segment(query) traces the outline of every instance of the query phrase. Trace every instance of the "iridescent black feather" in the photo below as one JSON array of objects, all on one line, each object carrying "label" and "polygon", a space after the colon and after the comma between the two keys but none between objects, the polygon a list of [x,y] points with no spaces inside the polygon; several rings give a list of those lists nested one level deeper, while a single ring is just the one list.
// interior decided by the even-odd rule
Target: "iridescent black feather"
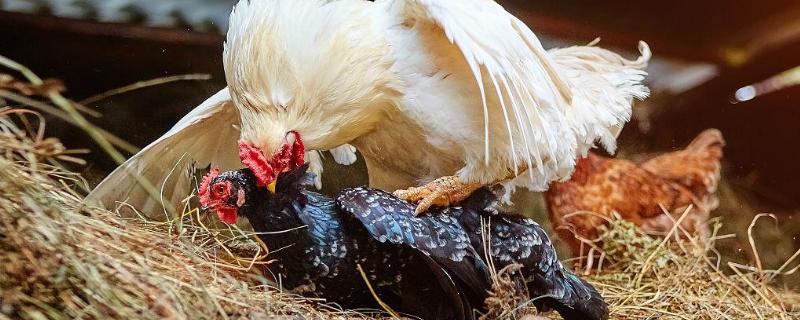
[{"label": "iridescent black feather", "polygon": [[[520,217],[514,213],[498,211],[498,196],[488,188],[479,189],[460,205],[448,208],[433,208],[418,218],[413,218],[414,205],[398,199],[385,191],[361,187],[343,191],[337,199],[341,206],[356,216],[363,216],[362,221],[373,236],[398,240],[405,236],[400,230],[419,230],[415,223],[427,226],[436,226],[441,228],[425,232],[435,237],[430,239],[414,234],[417,243],[425,244],[424,250],[434,252],[440,256],[452,255],[451,259],[461,261],[462,255],[469,260],[485,258],[482,224],[488,226],[490,233],[490,256],[498,270],[514,263],[522,264],[521,271],[534,304],[541,310],[555,310],[567,320],[600,320],[608,318],[608,307],[600,294],[588,283],[563,267],[549,238],[543,229],[533,220]],[[463,232],[468,236],[470,246],[461,239],[451,240],[453,233],[460,236]],[[455,271],[460,280],[473,279],[467,271]],[[439,242],[457,246],[453,247],[436,246]],[[470,282],[469,288],[481,287],[474,282]],[[484,266],[484,262],[479,260],[478,265]],[[460,251],[461,246],[470,249]],[[427,221],[437,221],[433,225]]]},{"label": "iridescent black feather", "polygon": [[418,218],[413,215],[415,206],[399,199],[384,191],[362,187],[345,190],[334,200],[304,189],[309,179],[303,167],[280,176],[275,195],[255,187],[255,180],[247,169],[223,174],[216,178],[234,181],[234,186],[245,188],[246,202],[238,211],[249,220],[257,232],[271,232],[259,235],[271,248],[284,248],[274,253],[278,262],[274,269],[287,288],[306,289],[305,294],[323,297],[350,307],[374,306],[373,298],[367,293],[355,266],[360,263],[384,300],[422,318],[470,318],[474,307],[479,309],[491,288],[481,232],[483,222],[490,227],[490,257],[498,268],[515,263],[521,263],[523,276],[537,308],[557,311],[566,319],[607,319],[607,305],[593,287],[562,266],[548,237],[539,225],[530,219],[518,218],[509,212],[497,212],[497,196],[488,189],[480,189],[459,206],[441,209],[435,208]]},{"label": "iridescent black feather", "polygon": [[487,188],[478,190],[459,206],[441,210],[441,214],[455,216],[467,232],[475,248],[484,256],[484,249],[481,229],[482,221],[491,230],[490,245],[490,255],[496,267],[500,269],[513,263],[522,264],[522,272],[535,305],[541,310],[555,309],[564,319],[571,320],[587,319],[594,320],[608,319],[608,305],[595,288],[573,273],[563,267],[549,238],[540,225],[531,219],[523,218],[512,212],[505,212],[499,209],[497,195]]},{"label": "iridescent black feather", "polygon": [[[473,309],[481,306],[486,293],[490,288],[489,274],[485,265],[471,246],[468,236],[454,218],[414,217],[410,212],[390,210],[393,206],[382,203],[388,211],[374,210],[375,199],[357,192],[353,193],[344,192],[338,201],[307,190],[305,186],[309,180],[303,167],[279,177],[275,195],[255,186],[255,179],[248,169],[223,173],[212,182],[231,181],[234,195],[242,188],[246,199],[237,212],[247,218],[259,236],[273,251],[270,256],[277,261],[269,267],[284,287],[307,296],[320,297],[348,308],[379,308],[357,269],[357,265],[361,266],[381,299],[400,311],[425,319],[472,319],[474,314]],[[380,200],[399,201],[393,198]]]}]

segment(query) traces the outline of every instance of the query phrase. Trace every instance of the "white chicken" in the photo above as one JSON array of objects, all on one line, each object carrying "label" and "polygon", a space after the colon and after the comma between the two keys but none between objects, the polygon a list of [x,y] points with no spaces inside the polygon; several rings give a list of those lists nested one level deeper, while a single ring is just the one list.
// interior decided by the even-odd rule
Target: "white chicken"
[{"label": "white chicken", "polygon": [[[354,0],[244,0],[234,7],[223,55],[227,87],[184,117],[176,126],[108,176],[89,196],[107,205],[123,200],[144,211],[157,209],[163,199],[175,202],[185,198],[190,177],[181,169],[190,164],[215,164],[228,171],[246,165],[259,174],[260,183],[269,186],[278,175],[302,161],[304,152],[335,149],[339,159],[351,159],[354,145],[367,161],[370,186],[388,190],[408,189],[396,194],[420,204],[419,212],[431,205],[446,205],[463,199],[479,186],[502,182],[509,186],[543,191],[551,181],[569,178],[577,159],[599,140],[607,150],[614,150],[616,135],[630,116],[632,99],[647,97],[648,91],[642,83],[650,53],[645,43],[640,43],[641,57],[633,62],[594,45],[545,51],[531,29],[492,0],[380,0],[373,2]],[[134,172],[157,184],[164,197],[153,200],[130,175]],[[424,187],[410,188],[428,182]]]}]

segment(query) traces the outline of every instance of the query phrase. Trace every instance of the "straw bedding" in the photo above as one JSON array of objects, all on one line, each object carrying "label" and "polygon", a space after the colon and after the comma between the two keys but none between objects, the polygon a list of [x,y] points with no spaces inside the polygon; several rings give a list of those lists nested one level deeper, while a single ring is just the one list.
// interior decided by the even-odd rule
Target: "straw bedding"
[{"label": "straw bedding", "polygon": [[[5,107],[0,113],[0,319],[230,319],[280,317],[299,318],[350,318],[385,317],[386,313],[341,311],[334,307],[283,292],[261,274],[269,260],[266,247],[245,231],[233,228],[213,228],[208,225],[213,220],[195,209],[187,210],[175,221],[153,222],[140,217],[124,218],[114,212],[86,206],[81,199],[88,187],[79,175],[65,168],[64,164],[81,165],[80,151],[66,149],[56,138],[46,138],[43,119],[30,111]],[[798,293],[784,292],[769,285],[774,275],[794,272],[791,267],[797,254],[778,270],[771,271],[732,263],[720,266],[713,243],[723,236],[700,240],[676,230],[664,240],[640,234],[632,225],[620,220],[612,220],[602,238],[602,254],[592,259],[594,268],[585,275],[611,303],[611,319],[800,319]],[[531,318],[531,311],[521,292],[508,292],[511,269],[501,273],[489,302],[492,311],[485,318]],[[7,86],[0,89],[1,97],[15,97]],[[44,101],[54,109],[66,100]],[[48,90],[42,96],[59,97]],[[5,104],[24,105],[16,100]]]}]

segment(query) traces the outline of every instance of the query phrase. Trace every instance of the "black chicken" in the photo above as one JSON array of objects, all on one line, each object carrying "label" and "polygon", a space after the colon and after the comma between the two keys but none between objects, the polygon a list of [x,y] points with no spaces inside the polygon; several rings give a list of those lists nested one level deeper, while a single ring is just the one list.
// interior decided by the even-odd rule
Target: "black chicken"
[{"label": "black chicken", "polygon": [[[426,319],[473,319],[473,309],[479,307],[491,286],[487,267],[471,245],[469,237],[453,217],[432,217],[414,218],[401,212],[383,211],[381,215],[372,214],[370,210],[357,210],[360,214],[349,214],[348,205],[305,189],[305,185],[314,182],[306,173],[307,165],[279,176],[274,194],[265,189],[257,187],[255,177],[249,169],[221,173],[213,169],[201,185],[199,195],[204,206],[213,208],[225,223],[235,223],[238,214],[246,217],[263,242],[275,249],[271,254],[277,261],[269,268],[285,288],[308,296],[324,298],[349,309],[379,307],[358,270],[357,265],[361,266],[381,300],[403,312]],[[368,208],[385,206],[381,198],[357,191],[351,194]],[[382,232],[387,229],[396,231],[404,237]],[[365,228],[365,226],[382,226],[386,229]]]},{"label": "black chicken", "polygon": [[490,189],[480,189],[459,206],[432,210],[418,218],[414,216],[415,206],[384,191],[362,187],[343,190],[335,200],[307,190],[304,186],[311,181],[305,166],[280,175],[274,194],[257,186],[255,178],[249,169],[222,173],[213,170],[204,180],[199,193],[203,205],[215,210],[222,221],[234,224],[238,215],[245,216],[264,242],[272,248],[282,248],[273,252],[277,262],[272,271],[279,275],[284,286],[307,295],[322,297],[350,308],[375,307],[375,302],[356,268],[360,264],[383,301],[392,306],[400,306],[399,311],[425,318],[473,318],[473,308],[481,309],[491,287],[481,234],[482,219],[488,223],[491,233],[490,253],[494,264],[500,268],[515,262],[523,265],[522,272],[535,305],[542,310],[555,309],[566,319],[606,319],[608,312],[606,304],[593,287],[562,267],[547,236],[538,224],[529,219],[515,218],[496,209],[497,197]]}]

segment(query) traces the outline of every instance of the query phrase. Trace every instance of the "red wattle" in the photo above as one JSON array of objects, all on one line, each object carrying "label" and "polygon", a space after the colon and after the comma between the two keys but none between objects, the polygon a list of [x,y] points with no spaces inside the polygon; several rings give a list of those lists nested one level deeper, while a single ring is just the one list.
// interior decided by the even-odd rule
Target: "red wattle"
[{"label": "red wattle", "polygon": [[238,216],[236,208],[224,207],[219,207],[216,209],[218,217],[222,222],[231,225],[236,224]]},{"label": "red wattle", "polygon": [[285,172],[291,169],[290,166],[290,162],[292,155],[292,150],[291,145],[285,144],[281,146],[281,148],[273,157],[271,161],[272,166],[278,174]]},{"label": "red wattle", "polygon": [[243,164],[252,170],[257,179],[257,186],[264,187],[277,180],[277,175],[294,169],[304,164],[305,146],[298,132],[293,131],[289,134],[293,134],[295,138],[294,143],[290,145],[286,143],[278,150],[270,160],[266,159],[262,150],[243,141],[239,142],[239,152],[240,158]]},{"label": "red wattle", "polygon": [[303,142],[299,133],[295,131],[292,131],[295,137],[295,141],[292,147],[292,166],[297,167],[301,166],[305,163],[304,159],[305,151],[305,147]]}]

